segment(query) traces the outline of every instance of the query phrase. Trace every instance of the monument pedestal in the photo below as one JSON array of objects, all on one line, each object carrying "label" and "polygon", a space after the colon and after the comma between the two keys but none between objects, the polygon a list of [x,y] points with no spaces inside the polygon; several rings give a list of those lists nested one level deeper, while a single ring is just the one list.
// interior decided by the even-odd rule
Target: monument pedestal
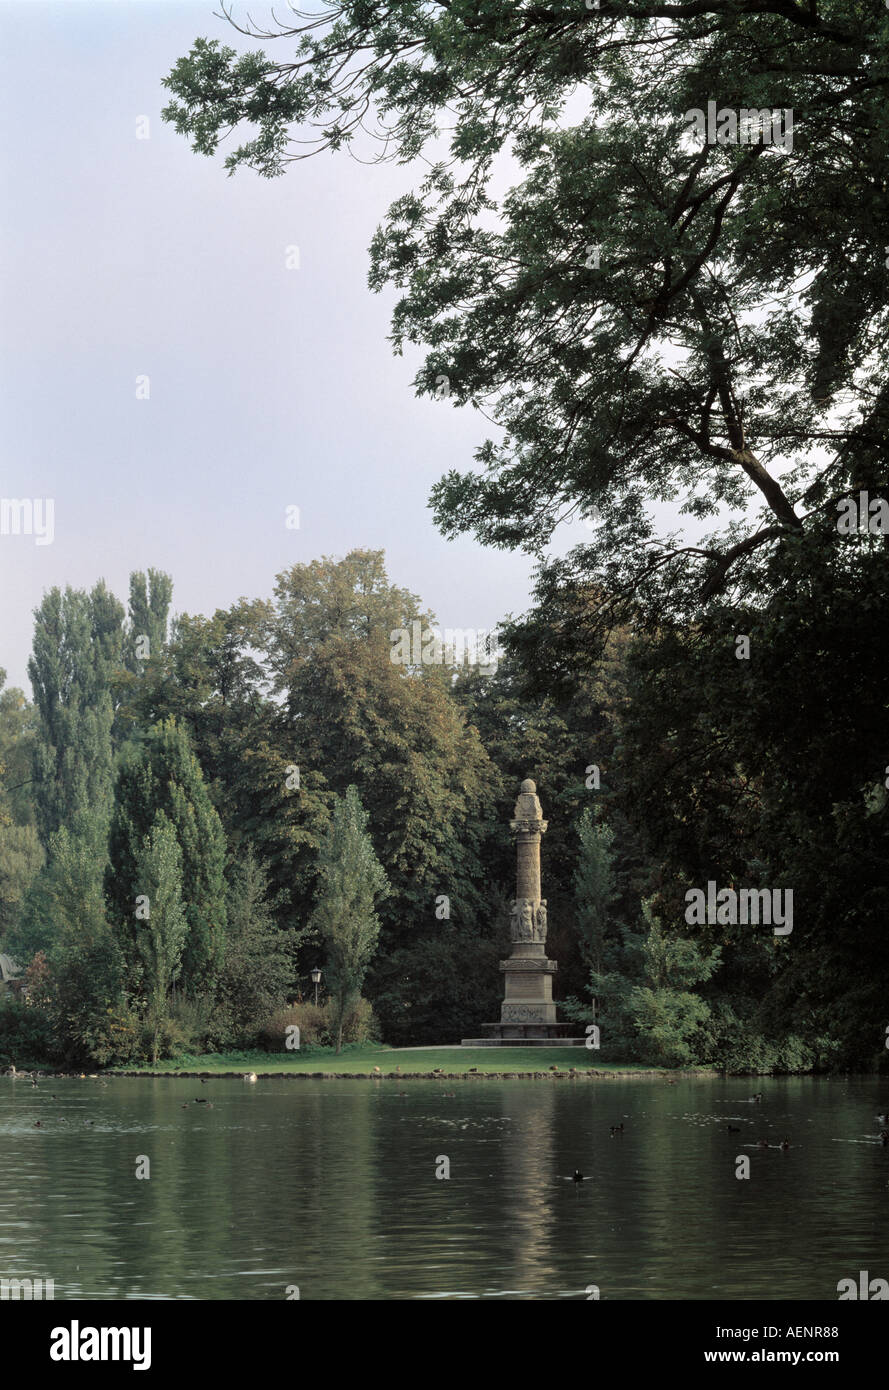
[{"label": "monument pedestal", "polygon": [[486,1037],[475,1039],[461,1039],[461,1046],[468,1047],[530,1046],[537,1047],[584,1047],[588,1039],[570,1035],[571,1023],[557,1022],[552,1024],[517,1024],[492,1023],[480,1025],[489,1033]]},{"label": "monument pedestal", "polygon": [[505,995],[501,1010],[501,1024],[556,1024],[556,1006],[552,998],[552,980],[558,964],[546,957],[544,944],[516,942],[510,957],[500,962],[500,970],[505,976]]}]

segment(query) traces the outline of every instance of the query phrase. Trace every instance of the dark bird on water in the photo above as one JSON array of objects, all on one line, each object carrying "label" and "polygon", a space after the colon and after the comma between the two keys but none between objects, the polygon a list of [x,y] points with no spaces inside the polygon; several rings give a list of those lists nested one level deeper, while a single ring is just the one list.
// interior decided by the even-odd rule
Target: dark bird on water
[{"label": "dark bird on water", "polygon": [[36,1121],[33,1127],[39,1128],[42,1127],[42,1122],[38,1120],[39,1121]]},{"label": "dark bird on water", "polygon": [[736,1127],[729,1124],[727,1126],[727,1131],[730,1133],[740,1133],[740,1127]]},{"label": "dark bird on water", "polygon": [[788,1139],[784,1138],[781,1143],[780,1147],[783,1151],[787,1151],[790,1147],[790,1143]]},{"label": "dark bird on water", "polygon": [[579,1170],[575,1170],[573,1176],[573,1180],[575,1183],[584,1182],[584,1176]]},{"label": "dark bird on water", "polygon": [[622,1121],[619,1125],[611,1125],[611,1134],[612,1138],[615,1134],[622,1134],[624,1130],[624,1125]]},{"label": "dark bird on water", "polygon": [[889,1130],[882,1130],[880,1135],[881,1141],[884,1146],[889,1144]]},{"label": "dark bird on water", "polygon": [[757,1147],[767,1149],[769,1146],[768,1141],[764,1140],[765,1139],[760,1139],[757,1143]]},{"label": "dark bird on water", "polygon": [[756,1093],[750,1098],[751,1102],[760,1103],[763,1099],[763,1093]]}]

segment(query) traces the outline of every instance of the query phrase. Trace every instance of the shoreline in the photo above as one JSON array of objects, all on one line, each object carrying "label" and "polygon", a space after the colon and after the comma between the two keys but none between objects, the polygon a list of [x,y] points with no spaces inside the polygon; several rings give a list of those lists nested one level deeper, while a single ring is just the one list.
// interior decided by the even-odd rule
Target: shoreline
[{"label": "shoreline", "polygon": [[[376,1081],[383,1080],[430,1080],[434,1081],[457,1080],[558,1079],[565,1080],[639,1077],[646,1079],[659,1076],[665,1079],[696,1077],[711,1079],[724,1074],[714,1070],[700,1070],[680,1072],[666,1072],[662,1069],[652,1069],[627,1071],[590,1069],[562,1070],[554,1071],[518,1071],[402,1072],[354,1072],[293,1070],[256,1072],[257,1080],[275,1078],[303,1080],[331,1080],[336,1079]],[[242,1071],[132,1071],[114,1070],[101,1074],[107,1076],[194,1078],[215,1078],[242,1079],[246,1073]]]},{"label": "shoreline", "polygon": [[36,1068],[19,1070],[14,1077],[4,1071],[0,1072],[0,1081],[104,1080],[108,1078],[179,1079],[227,1079],[242,1080],[253,1072],[258,1081],[272,1079],[301,1080],[431,1081],[528,1080],[557,1080],[660,1079],[669,1084],[692,1079],[745,1079],[768,1078],[774,1080],[808,1077],[814,1079],[850,1078],[879,1079],[883,1074],[879,1072],[834,1073],[810,1071],[800,1072],[731,1072],[710,1068],[702,1068],[671,1071],[662,1068],[610,1069],[507,1070],[499,1071],[464,1070],[459,1072],[429,1071],[310,1071],[306,1069],[264,1070],[253,1066],[248,1070],[153,1070],[111,1069],[98,1073],[44,1071]]},{"label": "shoreline", "polygon": [[[0,1080],[102,1080],[112,1077],[156,1079],[242,1079],[254,1073],[258,1080],[268,1079],[319,1080],[427,1080],[436,1081],[467,1080],[550,1079],[571,1080],[584,1079],[633,1078],[648,1079],[659,1077],[666,1081],[694,1078],[711,1079],[733,1075],[765,1075],[765,1073],[728,1074],[714,1069],[701,1068],[670,1071],[662,1068],[606,1069],[588,1068],[568,1069],[483,1071],[475,1069],[465,1069],[459,1072],[431,1071],[314,1071],[292,1068],[276,1070],[262,1070],[255,1064],[247,1069],[231,1070],[186,1069],[178,1070],[112,1068],[98,1073],[85,1073],[31,1069],[22,1069],[11,1075],[6,1071],[0,1072]],[[815,1073],[793,1073],[793,1075],[807,1075]]]}]

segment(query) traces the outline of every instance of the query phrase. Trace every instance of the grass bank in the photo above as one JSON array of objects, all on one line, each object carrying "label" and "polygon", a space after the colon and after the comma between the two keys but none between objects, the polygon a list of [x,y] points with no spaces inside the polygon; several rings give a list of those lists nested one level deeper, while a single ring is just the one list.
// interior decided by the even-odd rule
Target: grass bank
[{"label": "grass bank", "polygon": [[[357,1045],[344,1048],[339,1057],[332,1048],[315,1047],[298,1052],[272,1054],[256,1051],[183,1056],[150,1066],[111,1069],[111,1074],[144,1075],[223,1075],[250,1071],[260,1075],[370,1076],[425,1077],[439,1069],[447,1077],[466,1077],[470,1072],[486,1075],[548,1073],[553,1066],[566,1073],[573,1067],[578,1074],[615,1075],[656,1074],[666,1069],[639,1064],[599,1061],[595,1051],[582,1048],[537,1048],[533,1047],[497,1048],[395,1048]],[[697,1074],[714,1074],[707,1068],[692,1068]]]}]

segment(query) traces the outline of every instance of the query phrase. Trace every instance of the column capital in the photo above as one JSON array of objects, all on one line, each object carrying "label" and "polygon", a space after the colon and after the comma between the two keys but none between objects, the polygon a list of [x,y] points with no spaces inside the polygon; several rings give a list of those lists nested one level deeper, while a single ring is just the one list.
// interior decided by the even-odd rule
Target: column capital
[{"label": "column capital", "polygon": [[548,822],[541,817],[521,817],[510,821],[510,829],[515,833],[538,835],[543,833],[547,830]]},{"label": "column capital", "polygon": [[515,805],[514,817],[510,824],[512,831],[517,834],[535,835],[544,833],[548,824],[543,818],[541,805],[536,792],[536,783],[531,779],[525,779],[522,783]]}]

